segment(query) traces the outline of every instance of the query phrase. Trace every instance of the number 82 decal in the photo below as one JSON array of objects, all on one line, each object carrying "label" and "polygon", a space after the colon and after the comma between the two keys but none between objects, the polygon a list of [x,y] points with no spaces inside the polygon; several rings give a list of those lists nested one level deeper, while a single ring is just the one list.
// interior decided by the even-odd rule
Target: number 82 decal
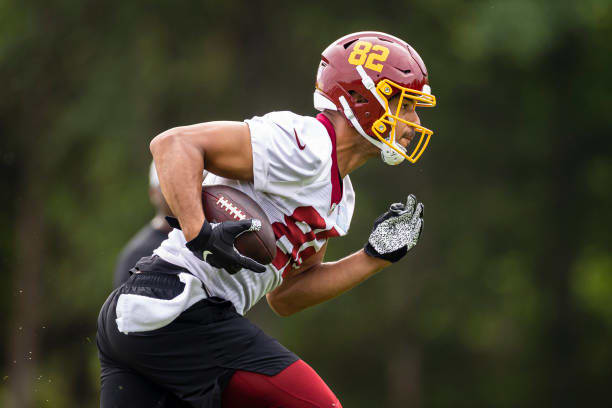
[{"label": "number 82 decal", "polygon": [[376,61],[385,62],[389,54],[389,49],[386,47],[378,44],[373,46],[371,42],[359,40],[355,44],[353,50],[349,56],[348,61],[350,64],[357,65],[363,65],[367,68],[381,73],[384,65]]}]

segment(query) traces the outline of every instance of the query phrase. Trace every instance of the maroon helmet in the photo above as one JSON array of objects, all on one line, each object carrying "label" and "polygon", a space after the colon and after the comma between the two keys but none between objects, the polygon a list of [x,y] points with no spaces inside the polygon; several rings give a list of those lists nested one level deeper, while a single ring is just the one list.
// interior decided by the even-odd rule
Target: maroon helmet
[{"label": "maroon helmet", "polygon": [[[418,53],[409,45],[399,38],[380,32],[357,32],[343,37],[333,43],[323,51],[317,74],[314,102],[315,108],[321,110],[327,109],[340,111],[357,131],[368,140],[381,149],[382,159],[388,164],[400,164],[405,158],[414,164],[424,151],[433,132],[415,123],[404,120],[399,116],[404,97],[416,101],[416,106],[433,107],[436,103],[435,96],[431,95],[426,68]],[[410,155],[395,139],[395,130],[398,122],[402,122],[414,128],[419,137],[415,142]],[[396,112],[390,112],[389,100],[398,94],[400,97]]]}]

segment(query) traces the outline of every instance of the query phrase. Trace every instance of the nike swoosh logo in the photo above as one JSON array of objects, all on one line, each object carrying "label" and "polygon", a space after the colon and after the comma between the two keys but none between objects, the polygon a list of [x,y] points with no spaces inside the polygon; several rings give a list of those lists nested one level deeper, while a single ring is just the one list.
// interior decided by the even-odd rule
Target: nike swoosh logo
[{"label": "nike swoosh logo", "polygon": [[307,145],[301,145],[300,141],[298,137],[297,131],[294,128],[294,132],[296,140],[298,147],[300,150],[304,150],[306,146]]}]

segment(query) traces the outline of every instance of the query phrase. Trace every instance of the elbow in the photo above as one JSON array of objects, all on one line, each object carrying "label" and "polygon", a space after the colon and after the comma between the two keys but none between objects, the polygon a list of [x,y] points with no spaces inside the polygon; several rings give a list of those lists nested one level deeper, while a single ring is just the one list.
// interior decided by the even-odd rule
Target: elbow
[{"label": "elbow", "polygon": [[180,140],[182,132],[180,127],[176,127],[165,131],[159,134],[152,139],[149,146],[151,153],[154,158],[159,156],[162,152],[168,149],[168,147],[176,143]]},{"label": "elbow", "polygon": [[266,297],[268,303],[270,307],[278,316],[283,317],[287,317],[292,315],[299,311],[299,310],[293,307],[287,302],[282,301],[275,296],[270,293],[268,293]]}]

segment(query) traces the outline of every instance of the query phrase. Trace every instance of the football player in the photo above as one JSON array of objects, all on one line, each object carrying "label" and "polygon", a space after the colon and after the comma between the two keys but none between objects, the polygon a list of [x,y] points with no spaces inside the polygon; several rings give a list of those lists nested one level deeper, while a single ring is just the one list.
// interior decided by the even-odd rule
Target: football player
[{"label": "football player", "polygon": [[[341,407],[339,400],[310,366],[247,320],[243,315],[265,295],[272,310],[284,317],[342,294],[403,257],[417,243],[423,224],[423,206],[411,194],[404,202],[392,204],[376,221],[364,248],[336,262],[323,262],[328,239],[347,234],[352,217],[355,197],[349,174],[368,160],[379,156],[388,165],[417,161],[428,144],[432,131],[422,126],[416,108],[435,106],[435,97],[431,94],[425,65],[415,50],[401,39],[381,32],[357,32],[338,39],[323,51],[317,74],[313,106],[322,113],[313,118],[288,112],[274,112],[242,122],[213,122],[173,128],[155,137],[150,145],[165,198],[177,219],[170,220],[175,228],[152,256],[138,261],[129,280],[110,295],[99,314],[97,340],[102,371],[101,407],[133,407],[172,406],[176,398],[195,407]],[[273,226],[277,245],[276,258],[265,266],[237,253],[232,242],[242,232],[259,228],[257,220],[230,221],[214,224],[208,222],[201,203],[201,184],[225,184],[245,192],[261,206]],[[203,180],[202,170],[211,172]]]}]

